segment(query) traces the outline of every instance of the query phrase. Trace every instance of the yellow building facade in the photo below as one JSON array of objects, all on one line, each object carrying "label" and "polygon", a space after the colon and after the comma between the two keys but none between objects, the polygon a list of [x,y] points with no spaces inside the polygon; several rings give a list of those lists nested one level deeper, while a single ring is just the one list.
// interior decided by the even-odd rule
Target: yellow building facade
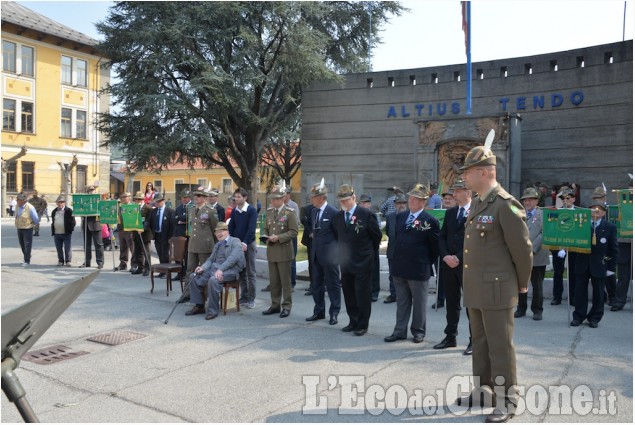
[{"label": "yellow building facade", "polygon": [[[132,191],[143,191],[148,182],[150,182],[175,205],[177,205],[180,199],[177,190],[181,185],[186,184],[191,187],[196,186],[210,187],[220,190],[219,201],[222,205],[227,206],[228,197],[232,195],[237,186],[224,168],[220,167],[211,169],[200,167],[192,169],[182,165],[175,165],[166,170],[162,170],[159,174],[150,172],[138,172],[132,176],[133,182],[129,185],[130,176],[125,176],[124,187],[132,187]],[[302,206],[305,202],[300,200],[301,169],[291,180],[292,198]],[[257,196],[253,203],[259,198],[264,207],[266,203],[267,188],[265,183],[261,183]]]},{"label": "yellow building facade", "polygon": [[[97,41],[34,12],[14,2],[2,2],[2,75],[3,121],[1,154],[3,161],[3,214],[9,197],[19,192],[36,190],[51,202],[70,186],[70,193],[84,192],[86,186],[98,184],[102,193],[108,190],[110,173],[110,151],[100,146],[104,142],[103,137],[93,124],[98,113],[108,112],[110,96],[97,94],[109,81],[110,70],[102,66],[106,61],[94,48]],[[24,150],[26,154],[6,163]]]}]

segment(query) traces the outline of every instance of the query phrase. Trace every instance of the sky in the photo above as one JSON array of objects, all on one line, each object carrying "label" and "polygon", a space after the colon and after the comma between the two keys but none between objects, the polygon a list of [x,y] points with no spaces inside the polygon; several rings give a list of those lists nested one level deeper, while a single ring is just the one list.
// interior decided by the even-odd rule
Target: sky
[{"label": "sky", "polygon": [[[624,8],[626,3],[626,40],[633,39],[635,12],[633,8],[635,0],[624,1],[619,0],[476,0],[472,2],[472,61],[476,62],[541,54],[622,41],[624,17]],[[372,50],[372,71],[380,71],[458,64],[466,62],[463,33],[461,27],[461,9],[459,0],[409,0],[400,2],[411,10],[398,17],[392,17],[381,33],[383,44]],[[112,2],[95,1],[20,1],[24,6],[96,39],[100,38],[93,24],[104,19]]]}]

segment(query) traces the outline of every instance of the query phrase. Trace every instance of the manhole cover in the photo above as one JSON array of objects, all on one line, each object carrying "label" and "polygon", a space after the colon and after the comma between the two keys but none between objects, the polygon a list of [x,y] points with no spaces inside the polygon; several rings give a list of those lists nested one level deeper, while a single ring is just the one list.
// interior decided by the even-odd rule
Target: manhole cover
[{"label": "manhole cover", "polygon": [[87,338],[87,340],[104,344],[109,345],[118,345],[122,344],[142,338],[146,337],[147,335],[126,331],[117,331],[108,333]]},{"label": "manhole cover", "polygon": [[90,354],[85,351],[72,351],[69,347],[61,345],[54,346],[35,350],[25,353],[22,357],[23,360],[39,364],[51,364],[74,358],[81,355]]}]

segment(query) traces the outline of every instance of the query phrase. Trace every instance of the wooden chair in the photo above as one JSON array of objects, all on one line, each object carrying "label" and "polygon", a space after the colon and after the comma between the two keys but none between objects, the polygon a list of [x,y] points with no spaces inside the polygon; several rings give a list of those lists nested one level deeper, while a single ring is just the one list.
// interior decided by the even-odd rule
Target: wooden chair
[{"label": "wooden chair", "polygon": [[223,282],[223,293],[221,297],[221,307],[223,310],[224,315],[226,315],[228,306],[228,301],[229,291],[231,288],[235,288],[236,309],[239,313],[240,309],[240,280],[235,280],[233,281]]},{"label": "wooden chair", "polygon": [[166,296],[169,296],[170,291],[172,291],[172,272],[178,272],[180,277],[181,290],[183,291],[184,280],[185,276],[184,261],[185,251],[186,253],[187,238],[181,236],[177,236],[169,239],[170,251],[170,263],[163,263],[152,265],[150,273],[151,281],[151,293],[153,293],[154,287],[154,273],[166,273]]}]

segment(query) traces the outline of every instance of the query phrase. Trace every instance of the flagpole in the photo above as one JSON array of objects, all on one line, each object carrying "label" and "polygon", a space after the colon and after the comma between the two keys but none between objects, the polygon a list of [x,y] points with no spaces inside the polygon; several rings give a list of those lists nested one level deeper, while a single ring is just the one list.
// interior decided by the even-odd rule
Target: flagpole
[{"label": "flagpole", "polygon": [[467,68],[466,103],[466,114],[471,116],[472,112],[472,76],[471,53],[471,1],[466,1],[466,18],[467,24],[466,33],[467,31],[466,40]]}]

